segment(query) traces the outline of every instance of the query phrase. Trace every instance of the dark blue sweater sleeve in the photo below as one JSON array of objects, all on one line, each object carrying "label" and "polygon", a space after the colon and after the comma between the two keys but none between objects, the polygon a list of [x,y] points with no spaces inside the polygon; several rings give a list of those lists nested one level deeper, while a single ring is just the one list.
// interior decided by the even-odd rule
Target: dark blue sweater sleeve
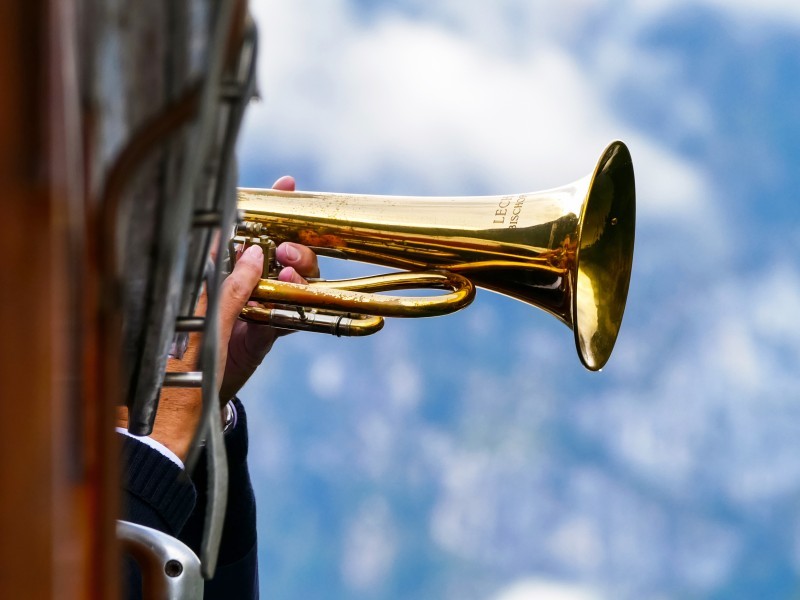
[{"label": "dark blue sweater sleeve", "polygon": [[[223,532],[215,577],[206,583],[204,599],[250,599],[258,597],[256,518],[256,504],[247,463],[248,445],[247,417],[243,406],[236,398],[234,402],[237,413],[237,422],[233,430],[226,434],[226,447],[229,471],[229,488]],[[207,498],[207,473],[205,467],[205,455],[202,455],[193,478],[197,491],[197,502],[195,508],[178,537],[198,554],[201,541]]]},{"label": "dark blue sweater sleeve", "polygon": [[[189,546],[199,555],[207,498],[207,475],[204,452],[194,473],[189,480],[178,466],[155,450],[127,436],[123,436],[123,514],[125,519],[160,530],[177,537]],[[236,399],[237,425],[225,435],[229,475],[229,491],[223,533],[215,578],[205,583],[205,600],[213,600],[218,598],[250,600],[258,597],[257,550],[255,501],[247,464],[248,439],[246,414],[240,402]],[[139,574],[130,561],[126,561],[128,593],[127,598],[141,598]]]}]

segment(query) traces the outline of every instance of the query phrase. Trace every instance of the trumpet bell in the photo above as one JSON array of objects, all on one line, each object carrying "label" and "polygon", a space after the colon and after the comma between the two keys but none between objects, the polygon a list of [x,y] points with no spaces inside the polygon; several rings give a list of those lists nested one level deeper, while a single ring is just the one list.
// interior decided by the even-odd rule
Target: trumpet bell
[{"label": "trumpet bell", "polygon": [[571,184],[547,191],[500,196],[458,197],[402,197],[239,189],[238,202],[245,223],[240,229],[265,233],[276,243],[290,241],[306,244],[322,255],[357,260],[411,271],[444,270],[469,279],[473,284],[534,305],[554,315],[573,330],[577,350],[583,364],[590,370],[598,370],[608,361],[620,329],[631,273],[635,224],[635,188],[631,156],[625,144],[616,140],[605,149],[591,174]]},{"label": "trumpet bell", "polygon": [[618,141],[607,148],[594,171],[580,218],[578,248],[575,260],[574,291],[572,299],[572,325],[576,345],[583,364],[592,370],[599,370],[609,359],[619,333],[628,294],[632,265],[635,231],[635,185],[631,156],[626,146]]}]

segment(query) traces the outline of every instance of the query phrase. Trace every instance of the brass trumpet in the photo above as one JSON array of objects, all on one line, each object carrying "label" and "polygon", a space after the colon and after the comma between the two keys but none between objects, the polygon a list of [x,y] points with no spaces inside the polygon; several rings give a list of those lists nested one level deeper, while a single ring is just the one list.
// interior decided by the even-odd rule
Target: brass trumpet
[{"label": "brass trumpet", "polygon": [[[500,196],[460,197],[402,197],[239,189],[238,205],[243,217],[230,244],[260,244],[265,252],[265,272],[252,297],[268,307],[247,307],[242,314],[243,319],[269,323],[276,327],[327,332],[337,335],[367,335],[380,329],[386,316],[406,317],[433,316],[457,311],[473,301],[476,285],[509,296],[548,311],[572,329],[580,359],[589,370],[599,370],[607,362],[617,338],[625,306],[631,272],[635,224],[635,188],[631,156],[625,144],[616,140],[605,149],[591,174],[573,183],[546,191]],[[278,267],[274,258],[276,245],[288,240],[310,246],[320,255],[359,260],[407,271],[341,281],[314,281],[305,286],[275,280]],[[371,293],[424,287],[449,290],[446,294],[411,297]]]}]

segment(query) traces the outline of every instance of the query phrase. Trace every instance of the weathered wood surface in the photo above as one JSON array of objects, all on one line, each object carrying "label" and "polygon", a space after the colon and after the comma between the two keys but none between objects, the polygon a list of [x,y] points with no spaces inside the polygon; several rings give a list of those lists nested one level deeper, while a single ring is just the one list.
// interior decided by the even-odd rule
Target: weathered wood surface
[{"label": "weathered wood surface", "polygon": [[[108,173],[132,136],[199,76],[205,68],[212,0],[32,0],[0,3],[0,77],[5,88],[0,97],[0,183],[3,195],[0,227],[0,423],[0,598],[113,598],[118,591],[118,564],[113,525],[119,513],[117,449],[113,437],[114,406],[123,401],[141,354],[139,331],[144,320],[159,207],[170,198],[183,157],[185,136],[164,143],[144,161],[126,189],[118,241],[125,273],[124,304],[103,312],[103,237],[98,230]],[[126,310],[125,331],[115,330]]]}]

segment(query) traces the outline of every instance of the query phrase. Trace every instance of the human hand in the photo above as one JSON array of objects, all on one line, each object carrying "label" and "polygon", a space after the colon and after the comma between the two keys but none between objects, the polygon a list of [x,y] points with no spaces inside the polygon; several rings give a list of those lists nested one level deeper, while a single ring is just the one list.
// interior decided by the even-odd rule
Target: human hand
[{"label": "human hand", "polygon": [[[262,273],[263,255],[260,246],[251,246],[239,256],[233,270],[223,283],[220,293],[219,320],[219,349],[217,372],[220,385],[220,400],[222,404],[230,400],[257,368],[277,338],[290,332],[273,328],[267,325],[243,322],[238,319]],[[151,437],[174,452],[181,460],[185,460],[202,413],[202,398],[199,388],[163,388]],[[308,248],[299,244],[283,243],[277,249],[277,259],[284,266],[279,275],[279,280],[297,283],[306,283],[305,277],[319,277],[317,256]],[[194,333],[189,335],[189,343],[182,359],[168,359],[167,371],[191,371],[196,369],[201,334]],[[290,177],[282,177],[272,186],[279,190],[294,191],[295,181]],[[118,407],[117,426],[127,428],[127,407]],[[205,293],[198,303],[197,314],[205,314]]]},{"label": "human hand", "polygon": [[[257,263],[248,261],[240,270],[241,259],[237,260],[236,267],[223,284],[220,307],[220,346],[223,350],[220,357],[220,366],[224,365],[224,370],[217,371],[221,374],[220,400],[224,403],[234,396],[259,366],[277,338],[291,332],[274,328],[267,325],[238,320],[239,314],[246,304],[258,305],[247,301],[260,276],[263,257]],[[286,242],[277,247],[277,260],[283,267],[279,274],[280,281],[306,283],[305,277],[319,277],[319,269],[316,254],[303,245]],[[295,182],[293,178],[285,176],[276,181],[272,188],[285,191],[295,191]],[[229,343],[224,343],[227,338]]]}]

